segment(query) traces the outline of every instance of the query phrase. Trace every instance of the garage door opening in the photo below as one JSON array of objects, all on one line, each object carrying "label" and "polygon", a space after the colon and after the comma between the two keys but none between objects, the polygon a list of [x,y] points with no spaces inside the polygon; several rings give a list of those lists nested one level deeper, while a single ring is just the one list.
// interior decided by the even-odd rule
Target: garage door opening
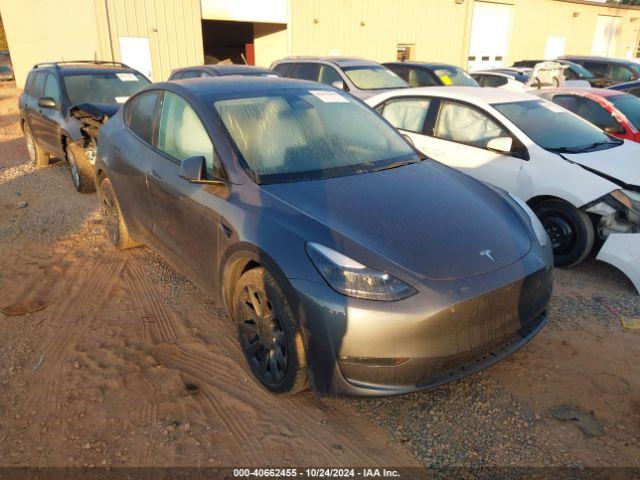
[{"label": "garage door opening", "polygon": [[239,64],[255,64],[253,52],[254,38],[252,22],[221,21],[219,20],[202,20],[203,32],[203,43],[205,64],[214,64],[223,61],[229,61]]}]

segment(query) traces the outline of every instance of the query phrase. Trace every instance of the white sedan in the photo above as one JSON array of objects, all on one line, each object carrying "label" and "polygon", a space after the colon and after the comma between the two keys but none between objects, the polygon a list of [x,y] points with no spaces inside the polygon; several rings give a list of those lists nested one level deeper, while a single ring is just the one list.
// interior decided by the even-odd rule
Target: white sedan
[{"label": "white sedan", "polygon": [[537,214],[548,233],[553,246],[556,266],[567,267],[579,263],[591,252],[596,234],[604,241],[596,258],[613,265],[625,273],[640,293],[640,144],[620,140],[608,135],[581,118],[555,104],[531,95],[492,88],[444,87],[427,87],[386,92],[368,99],[367,103],[410,139],[417,149],[432,158],[510,192],[526,202]]}]

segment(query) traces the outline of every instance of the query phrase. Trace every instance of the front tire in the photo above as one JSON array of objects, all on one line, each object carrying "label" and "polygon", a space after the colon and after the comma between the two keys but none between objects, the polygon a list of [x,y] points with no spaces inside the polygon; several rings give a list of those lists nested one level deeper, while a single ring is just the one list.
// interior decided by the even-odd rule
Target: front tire
[{"label": "front tire", "polygon": [[289,303],[284,293],[272,275],[262,267],[257,267],[244,273],[236,285],[233,298],[233,314],[241,347],[252,373],[261,384],[272,393],[292,395],[308,388],[308,377],[305,352],[299,328]]},{"label": "front tire", "polygon": [[109,178],[105,177],[100,180],[98,191],[99,201],[103,220],[108,237],[112,244],[119,249],[128,249],[140,246],[140,244],[132,239],[122,216],[121,211]]},{"label": "front tire", "polygon": [[50,155],[36,143],[32,133],[28,124],[25,121],[24,128],[24,135],[28,154],[30,162],[34,165],[38,167],[43,167],[48,165],[50,161]]},{"label": "front tire", "polygon": [[83,148],[74,143],[68,142],[66,150],[66,156],[70,171],[73,184],[76,190],[81,193],[91,193],[96,191],[93,173],[93,169]]},{"label": "front tire", "polygon": [[567,202],[555,199],[542,202],[533,209],[549,235],[553,249],[554,257],[554,262],[557,267],[570,267],[578,264],[583,261],[593,248],[595,235],[593,224],[588,214],[576,208]]}]

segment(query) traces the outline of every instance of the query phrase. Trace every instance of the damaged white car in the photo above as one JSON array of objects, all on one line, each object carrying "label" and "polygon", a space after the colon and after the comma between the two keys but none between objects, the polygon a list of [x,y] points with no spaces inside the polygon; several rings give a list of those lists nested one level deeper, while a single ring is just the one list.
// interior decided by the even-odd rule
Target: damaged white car
[{"label": "damaged white car", "polygon": [[568,267],[580,263],[594,247],[596,237],[600,238],[597,259],[610,263],[626,274],[640,293],[640,145],[610,136],[562,107],[528,94],[510,92],[505,90],[458,87],[431,87],[382,93],[366,101],[411,140],[416,148],[432,158],[506,190],[523,200],[535,211],[550,237],[557,266]]}]

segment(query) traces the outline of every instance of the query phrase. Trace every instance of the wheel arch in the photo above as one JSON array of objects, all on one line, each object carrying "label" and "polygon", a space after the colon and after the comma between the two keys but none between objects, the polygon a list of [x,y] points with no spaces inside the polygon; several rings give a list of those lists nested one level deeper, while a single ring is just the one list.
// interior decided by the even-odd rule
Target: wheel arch
[{"label": "wheel arch", "polygon": [[272,257],[259,247],[253,244],[246,242],[241,242],[225,253],[220,262],[220,269],[219,273],[220,283],[219,295],[229,315],[233,315],[233,308],[232,301],[236,284],[240,277],[248,270],[258,267],[264,267],[276,280],[290,301],[296,303],[296,298],[294,290],[287,278],[285,274]]},{"label": "wheel arch", "polygon": [[556,196],[550,195],[538,195],[529,199],[526,203],[531,209],[535,211],[535,207],[546,201],[552,200],[556,200],[563,201],[569,203],[564,199]]}]

